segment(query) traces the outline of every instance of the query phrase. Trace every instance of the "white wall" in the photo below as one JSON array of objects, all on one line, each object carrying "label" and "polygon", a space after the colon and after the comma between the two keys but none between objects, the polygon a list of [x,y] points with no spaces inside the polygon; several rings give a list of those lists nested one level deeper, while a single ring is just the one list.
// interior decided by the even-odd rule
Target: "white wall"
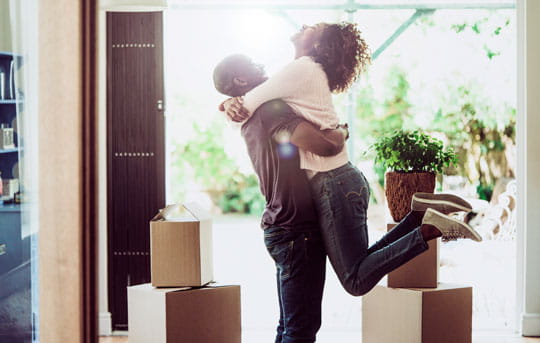
[{"label": "white wall", "polygon": [[518,71],[521,82],[519,86],[518,129],[518,148],[520,152],[518,159],[518,174],[520,206],[521,207],[519,227],[523,229],[521,238],[518,242],[518,248],[524,261],[522,272],[523,279],[517,281],[523,283],[523,309],[521,330],[524,336],[540,336],[540,192],[540,154],[539,150],[540,146],[540,96],[540,20],[540,0],[518,0],[518,19],[522,19],[519,29]]},{"label": "white wall", "polygon": [[8,52],[12,50],[11,26],[10,19],[10,8],[9,4],[10,0],[0,0],[0,51]]}]

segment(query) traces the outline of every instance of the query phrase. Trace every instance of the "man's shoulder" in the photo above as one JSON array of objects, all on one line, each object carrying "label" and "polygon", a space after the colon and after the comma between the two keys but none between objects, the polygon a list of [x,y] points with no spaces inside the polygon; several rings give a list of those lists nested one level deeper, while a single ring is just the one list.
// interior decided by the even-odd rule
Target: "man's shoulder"
[{"label": "man's shoulder", "polygon": [[253,117],[257,117],[261,124],[267,128],[268,128],[271,133],[273,128],[285,125],[290,122],[296,119],[300,118],[288,104],[284,101],[280,99],[275,99],[267,102],[261,105],[254,113]]},{"label": "man's shoulder", "polygon": [[294,111],[287,103],[280,99],[276,99],[266,102],[258,107],[249,120],[243,125],[243,129],[250,129],[250,131],[257,130],[263,130],[267,132],[271,135],[278,131],[286,130],[292,132],[297,125],[299,121],[303,120],[302,117],[298,116]]},{"label": "man's shoulder", "polygon": [[269,114],[277,114],[286,113],[290,112],[293,113],[293,111],[288,104],[284,101],[280,99],[274,99],[264,103],[255,110],[254,114],[258,113]]}]

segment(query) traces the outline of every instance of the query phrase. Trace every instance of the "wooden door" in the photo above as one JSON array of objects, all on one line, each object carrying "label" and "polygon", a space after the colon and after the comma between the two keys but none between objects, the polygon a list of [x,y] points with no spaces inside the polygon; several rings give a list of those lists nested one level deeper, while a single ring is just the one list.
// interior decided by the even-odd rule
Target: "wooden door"
[{"label": "wooden door", "polygon": [[107,159],[108,181],[108,291],[109,307],[112,317],[113,330],[127,330],[127,286],[150,282],[149,221],[165,203],[165,178],[164,161],[165,145],[163,107],[164,98],[162,12],[108,12],[107,17],[107,119],[108,145]]}]

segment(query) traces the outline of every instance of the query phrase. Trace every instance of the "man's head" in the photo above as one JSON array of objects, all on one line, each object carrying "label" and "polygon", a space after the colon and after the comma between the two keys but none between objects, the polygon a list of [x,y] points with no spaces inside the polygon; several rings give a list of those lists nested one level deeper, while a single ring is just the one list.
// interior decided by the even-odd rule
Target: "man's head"
[{"label": "man's head", "polygon": [[244,55],[240,54],[235,54],[226,57],[215,67],[213,77],[215,88],[221,93],[232,97],[241,96],[267,79],[264,69],[261,65],[254,63],[251,59]]}]

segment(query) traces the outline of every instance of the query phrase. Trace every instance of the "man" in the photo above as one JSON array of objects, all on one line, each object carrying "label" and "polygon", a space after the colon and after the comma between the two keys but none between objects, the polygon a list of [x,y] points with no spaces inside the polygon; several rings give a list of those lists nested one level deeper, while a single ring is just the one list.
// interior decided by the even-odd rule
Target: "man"
[{"label": "man", "polygon": [[[314,342],[321,323],[321,307],[326,265],[326,255],[320,233],[318,218],[313,202],[309,183],[305,171],[300,170],[298,147],[322,156],[334,155],[341,151],[348,133],[346,127],[322,131],[294,113],[292,109],[281,100],[274,100],[264,104],[257,109],[248,121],[242,125],[241,132],[245,140],[254,169],[259,178],[260,188],[266,200],[266,207],[262,217],[261,225],[264,230],[264,240],[269,253],[275,262],[277,270],[277,285],[280,310],[280,316],[275,343],[285,343]],[[264,70],[242,55],[232,55],[220,62],[214,71],[214,82],[217,90],[226,95],[235,96],[241,95],[266,80]],[[225,110],[222,103],[220,109]]]}]

